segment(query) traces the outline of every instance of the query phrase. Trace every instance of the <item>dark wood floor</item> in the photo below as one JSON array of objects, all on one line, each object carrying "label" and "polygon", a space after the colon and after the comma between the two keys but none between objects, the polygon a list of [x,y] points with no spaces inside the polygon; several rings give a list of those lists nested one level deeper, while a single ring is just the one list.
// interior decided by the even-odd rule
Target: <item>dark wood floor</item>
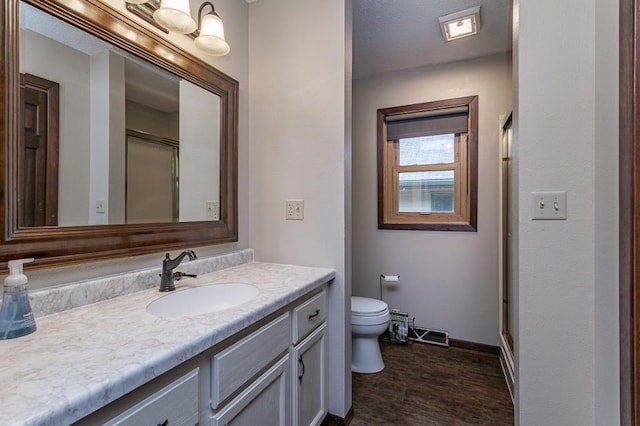
[{"label": "dark wood floor", "polygon": [[381,344],[385,368],[382,372],[374,374],[353,374],[353,404],[354,416],[351,426],[374,425],[406,425],[410,426],[445,425],[513,425],[513,406],[497,355],[483,353],[457,348],[448,348],[422,343],[413,343],[405,346],[382,342]]}]

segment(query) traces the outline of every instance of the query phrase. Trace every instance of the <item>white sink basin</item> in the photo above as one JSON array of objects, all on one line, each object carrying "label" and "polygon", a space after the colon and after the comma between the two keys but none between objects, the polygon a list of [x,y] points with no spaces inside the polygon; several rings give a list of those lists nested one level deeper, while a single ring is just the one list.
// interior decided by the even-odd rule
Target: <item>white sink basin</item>
[{"label": "white sink basin", "polygon": [[156,316],[169,317],[190,316],[197,315],[219,311],[237,306],[250,300],[256,297],[259,292],[258,288],[252,285],[243,283],[221,283],[189,288],[180,288],[152,302],[147,306],[146,311]]}]

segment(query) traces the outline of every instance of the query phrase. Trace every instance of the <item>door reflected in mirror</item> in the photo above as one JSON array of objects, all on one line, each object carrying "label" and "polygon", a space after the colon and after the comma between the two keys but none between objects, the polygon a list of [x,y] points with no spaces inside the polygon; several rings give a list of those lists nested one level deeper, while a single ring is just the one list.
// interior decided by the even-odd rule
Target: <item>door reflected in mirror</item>
[{"label": "door reflected in mirror", "polygon": [[20,3],[21,134],[18,155],[19,196],[18,209],[19,227],[182,222],[220,219],[220,200],[220,128],[221,100],[219,96],[121,50],[31,6]]}]

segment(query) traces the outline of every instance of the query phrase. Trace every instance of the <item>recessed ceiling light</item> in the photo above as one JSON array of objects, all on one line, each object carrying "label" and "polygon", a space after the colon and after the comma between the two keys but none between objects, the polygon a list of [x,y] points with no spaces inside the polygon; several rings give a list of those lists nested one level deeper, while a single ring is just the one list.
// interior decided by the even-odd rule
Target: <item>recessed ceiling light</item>
[{"label": "recessed ceiling light", "polygon": [[439,20],[442,34],[445,41],[450,41],[477,34],[480,27],[480,5],[472,8],[440,17]]}]

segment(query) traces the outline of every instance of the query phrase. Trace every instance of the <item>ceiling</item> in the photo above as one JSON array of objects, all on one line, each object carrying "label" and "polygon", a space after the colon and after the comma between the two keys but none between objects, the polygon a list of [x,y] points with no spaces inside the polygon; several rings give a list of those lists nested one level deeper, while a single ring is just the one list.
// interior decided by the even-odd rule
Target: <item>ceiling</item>
[{"label": "ceiling", "polygon": [[[358,79],[382,73],[457,61],[510,51],[512,46],[511,37],[512,0],[353,0],[353,78]],[[446,43],[441,34],[438,17],[463,10],[477,5],[481,6],[480,15],[480,31],[478,35]]]}]

